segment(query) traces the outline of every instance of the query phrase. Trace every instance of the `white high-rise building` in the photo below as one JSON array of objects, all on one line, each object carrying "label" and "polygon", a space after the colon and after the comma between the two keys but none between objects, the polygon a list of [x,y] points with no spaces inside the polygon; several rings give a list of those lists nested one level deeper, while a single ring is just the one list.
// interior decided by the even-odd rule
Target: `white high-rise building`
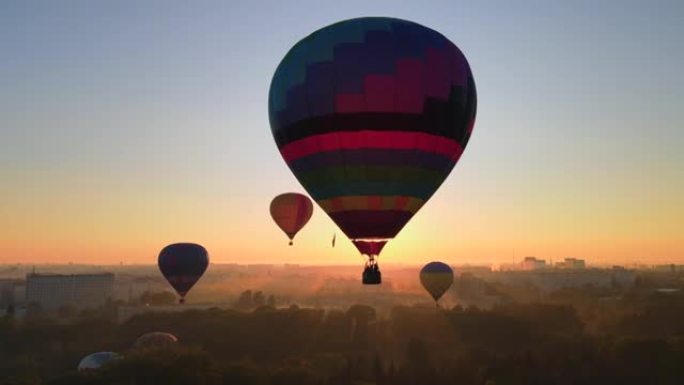
[{"label": "white high-rise building", "polygon": [[581,259],[573,258],[565,258],[564,262],[560,262],[555,265],[559,268],[568,269],[576,269],[574,270],[581,269],[585,269],[586,265],[585,260]]},{"label": "white high-rise building", "polygon": [[28,304],[36,303],[45,309],[55,309],[65,305],[73,305],[81,308],[100,307],[113,298],[114,284],[114,274],[110,273],[94,274],[53,275],[35,274],[27,274],[26,283],[26,300]]},{"label": "white high-rise building", "polygon": [[538,259],[534,257],[525,257],[521,265],[523,270],[538,270],[547,268],[547,265],[545,260]]}]

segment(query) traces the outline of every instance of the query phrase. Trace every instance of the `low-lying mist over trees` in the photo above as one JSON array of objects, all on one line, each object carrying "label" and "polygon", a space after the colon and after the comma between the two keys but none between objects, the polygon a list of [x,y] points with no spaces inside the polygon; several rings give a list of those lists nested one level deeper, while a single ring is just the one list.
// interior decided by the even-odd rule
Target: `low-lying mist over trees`
[{"label": "low-lying mist over trees", "polygon": [[[421,293],[410,268],[397,268],[387,284],[367,291],[353,276],[355,270],[316,268],[236,269],[226,277],[209,275],[185,307],[174,304],[177,299],[146,271],[117,271],[118,282],[149,282],[148,290],[130,295],[130,299],[112,299],[106,306],[92,310],[66,305],[52,312],[30,303],[21,315],[18,310],[6,311],[0,322],[0,384],[411,384],[680,384],[684,347],[684,275],[679,272],[635,271],[628,285],[615,281],[551,289],[540,286],[544,281],[532,273],[524,276],[497,277],[486,271],[459,274],[440,308],[436,308],[427,294]],[[138,336],[153,331],[170,332],[180,340],[175,346],[158,349],[134,349]],[[123,357],[97,370],[77,372],[76,367],[83,357],[97,351],[115,351]]]}]

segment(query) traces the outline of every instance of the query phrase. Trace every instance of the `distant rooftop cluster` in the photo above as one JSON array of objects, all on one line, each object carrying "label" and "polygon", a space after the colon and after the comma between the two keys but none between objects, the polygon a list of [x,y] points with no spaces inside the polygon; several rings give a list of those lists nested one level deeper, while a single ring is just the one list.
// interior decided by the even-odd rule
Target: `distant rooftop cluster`
[{"label": "distant rooftop cluster", "polygon": [[569,257],[554,264],[552,261],[547,262],[545,259],[540,259],[533,256],[527,256],[520,263],[510,264],[504,264],[500,265],[500,270],[505,271],[518,270],[530,271],[548,269],[568,269],[577,270],[586,269],[587,267],[585,260],[576,258]]}]

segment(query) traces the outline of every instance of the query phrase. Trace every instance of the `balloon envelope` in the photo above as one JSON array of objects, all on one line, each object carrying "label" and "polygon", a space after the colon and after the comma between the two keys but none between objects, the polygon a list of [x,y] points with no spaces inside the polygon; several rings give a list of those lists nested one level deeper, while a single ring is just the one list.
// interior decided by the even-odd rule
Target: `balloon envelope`
[{"label": "balloon envelope", "polygon": [[276,223],[285,233],[291,241],[294,237],[303,227],[307,223],[311,217],[313,212],[313,206],[310,199],[306,196],[298,193],[285,193],[275,197],[270,204],[270,213],[273,219]]},{"label": "balloon envelope", "polygon": [[423,267],[420,272],[420,279],[421,283],[428,293],[432,296],[435,301],[438,301],[451,286],[453,282],[453,270],[448,265],[441,262],[430,262]]},{"label": "balloon envelope", "polygon": [[200,245],[191,243],[177,243],[166,246],[160,253],[158,259],[158,264],[161,272],[166,279],[182,298],[184,297],[200,278],[206,270],[209,261],[206,249]]},{"label": "balloon envelope", "polygon": [[[318,30],[297,43],[281,61],[272,79],[269,97],[269,114],[272,133],[283,158],[308,193],[350,239],[371,241],[392,239],[433,194],[457,163],[471,135],[476,113],[476,92],[473,77],[467,59],[454,44],[438,32],[410,21],[383,17],[368,17],[343,21]],[[360,252],[376,249],[361,242]]]},{"label": "balloon envelope", "polygon": [[169,347],[175,345],[178,341],[177,337],[172,334],[164,332],[150,332],[142,335],[136,340],[135,345],[136,348],[164,348]]},{"label": "balloon envelope", "polygon": [[78,366],[78,370],[80,371],[92,369],[98,369],[103,365],[121,357],[117,353],[111,352],[97,352],[89,355],[85,357],[79,362]]}]

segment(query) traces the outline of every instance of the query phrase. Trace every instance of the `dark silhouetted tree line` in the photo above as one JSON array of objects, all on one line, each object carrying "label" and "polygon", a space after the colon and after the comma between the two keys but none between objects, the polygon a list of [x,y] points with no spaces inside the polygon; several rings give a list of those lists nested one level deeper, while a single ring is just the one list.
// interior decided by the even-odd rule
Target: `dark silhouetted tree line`
[{"label": "dark silhouetted tree line", "polygon": [[[398,306],[382,313],[367,305],[355,305],[347,309],[276,308],[268,304],[270,296],[249,292],[249,311],[213,309],[166,313],[144,313],[118,325],[108,310],[86,313],[64,308],[55,317],[36,311],[22,321],[10,315],[0,319],[0,384],[96,384],[100,385],[187,384],[199,385],[226,384],[325,384],[332,385],[375,384],[382,385],[497,384],[682,384],[684,357],[684,296],[678,293],[656,294],[638,291],[622,294],[616,299],[614,293],[586,288],[555,292],[545,302],[525,303],[508,302],[487,310],[467,306],[444,310],[427,307]],[[137,351],[131,347],[139,335],[156,330],[174,333],[180,340],[177,348]],[[99,370],[79,373],[75,369],[80,359],[90,353],[104,350],[120,352],[123,358]]]}]

